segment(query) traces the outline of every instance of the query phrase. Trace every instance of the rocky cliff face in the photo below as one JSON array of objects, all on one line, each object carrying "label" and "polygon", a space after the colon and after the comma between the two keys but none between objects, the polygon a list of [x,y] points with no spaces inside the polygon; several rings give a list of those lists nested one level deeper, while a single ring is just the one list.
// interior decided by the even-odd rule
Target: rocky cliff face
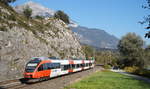
[{"label": "rocky cliff face", "polygon": [[6,6],[1,3],[0,4],[0,52],[0,78],[1,80],[12,79],[22,77],[25,65],[30,59],[31,57],[48,56],[55,56],[63,58],[66,58],[74,56],[75,57],[84,57],[84,53],[82,52],[81,47],[79,43],[76,39],[72,32],[64,22],[60,20],[53,18],[46,20],[31,19],[29,20],[24,17],[25,16],[19,15],[10,7]]}]

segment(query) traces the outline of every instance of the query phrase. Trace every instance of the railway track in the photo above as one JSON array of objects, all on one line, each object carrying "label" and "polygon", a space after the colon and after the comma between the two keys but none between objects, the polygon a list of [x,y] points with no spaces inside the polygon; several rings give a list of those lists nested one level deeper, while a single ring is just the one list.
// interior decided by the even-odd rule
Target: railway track
[{"label": "railway track", "polygon": [[[81,79],[83,76],[83,74],[88,74],[85,76],[87,76],[92,73],[97,71],[98,69],[99,71],[99,67],[95,67],[95,68],[87,70],[85,70],[81,72],[71,74],[63,76],[58,77],[56,78],[50,79],[46,81],[39,82],[28,84],[26,84],[24,79],[18,79],[12,80],[1,82],[0,83],[0,89],[34,89],[35,86],[37,87],[35,88],[36,89],[43,89],[43,88],[39,88],[44,84],[47,84],[48,82],[49,86],[56,86],[52,88],[49,89],[59,89],[65,86],[66,85],[67,85]],[[71,80],[72,77],[76,76],[76,78],[75,79],[74,81],[73,79]],[[59,83],[53,84],[57,81],[59,81]],[[44,88],[44,89],[48,89],[46,88]],[[75,75],[79,75],[77,76]],[[40,86],[38,87],[36,86]],[[65,81],[67,82],[64,82]],[[61,83],[63,84],[60,84]]]},{"label": "railway track", "polygon": [[11,80],[0,82],[0,89],[11,89],[9,88],[14,89],[16,88],[14,87],[24,86],[25,84],[24,82],[23,84],[23,79],[13,79],[15,80]]}]

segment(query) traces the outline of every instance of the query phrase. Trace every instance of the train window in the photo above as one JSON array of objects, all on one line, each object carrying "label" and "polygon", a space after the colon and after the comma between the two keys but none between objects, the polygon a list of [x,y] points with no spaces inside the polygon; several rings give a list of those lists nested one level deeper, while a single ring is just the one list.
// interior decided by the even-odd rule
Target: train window
[{"label": "train window", "polygon": [[85,64],[87,68],[88,64],[88,63]]},{"label": "train window", "polygon": [[80,64],[80,67],[82,67],[82,64]]},{"label": "train window", "polygon": [[89,63],[89,66],[92,66],[92,63]]},{"label": "train window", "polygon": [[60,63],[47,63],[48,70],[49,69],[55,69],[60,68]]},{"label": "train window", "polygon": [[60,63],[54,63],[55,68],[60,68]]},{"label": "train window", "polygon": [[34,71],[36,68],[38,64],[36,63],[31,63],[29,62],[26,66],[25,71],[28,72],[34,72]]},{"label": "train window", "polygon": [[71,66],[69,65],[62,65],[62,70],[67,70],[71,68]]},{"label": "train window", "polygon": [[75,68],[77,68],[77,64],[75,64]]},{"label": "train window", "polygon": [[89,66],[89,62],[87,65]]},{"label": "train window", "polygon": [[43,69],[43,65],[40,65],[40,68],[39,66],[38,71],[42,71]]},{"label": "train window", "polygon": [[47,70],[48,68],[47,69],[47,64],[46,63],[41,65],[43,65],[43,70]]},{"label": "train window", "polygon": [[72,69],[76,68],[75,67],[75,64],[71,64]]},{"label": "train window", "polygon": [[77,68],[81,67],[80,66],[80,64],[77,64]]},{"label": "train window", "polygon": [[42,61],[38,59],[40,58],[34,58],[34,60],[32,60],[28,63],[40,63]]},{"label": "train window", "polygon": [[82,67],[85,67],[85,64],[82,64]]},{"label": "train window", "polygon": [[72,69],[72,64],[69,64],[69,69]]},{"label": "train window", "polygon": [[68,66],[66,65],[64,65],[64,70],[67,70],[68,68]]}]

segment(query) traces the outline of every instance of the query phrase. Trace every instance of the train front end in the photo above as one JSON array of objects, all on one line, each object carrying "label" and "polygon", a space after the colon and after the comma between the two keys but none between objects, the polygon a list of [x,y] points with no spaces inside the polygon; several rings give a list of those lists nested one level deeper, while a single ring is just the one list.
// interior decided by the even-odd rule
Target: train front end
[{"label": "train front end", "polygon": [[38,66],[41,61],[37,58],[32,59],[34,60],[29,61],[26,65],[24,74],[24,78],[27,79],[33,79],[37,78],[36,71]]}]

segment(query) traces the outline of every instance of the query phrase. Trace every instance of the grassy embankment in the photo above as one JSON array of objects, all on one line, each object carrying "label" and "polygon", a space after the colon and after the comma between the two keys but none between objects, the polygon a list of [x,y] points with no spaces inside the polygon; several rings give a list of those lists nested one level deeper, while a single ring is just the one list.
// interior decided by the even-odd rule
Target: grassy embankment
[{"label": "grassy embankment", "polygon": [[143,81],[137,80],[131,77],[130,77],[120,74],[117,73],[106,71],[102,72],[98,72],[78,82],[77,82],[74,84],[66,87],[65,89],[150,89],[150,84],[147,83]]}]

